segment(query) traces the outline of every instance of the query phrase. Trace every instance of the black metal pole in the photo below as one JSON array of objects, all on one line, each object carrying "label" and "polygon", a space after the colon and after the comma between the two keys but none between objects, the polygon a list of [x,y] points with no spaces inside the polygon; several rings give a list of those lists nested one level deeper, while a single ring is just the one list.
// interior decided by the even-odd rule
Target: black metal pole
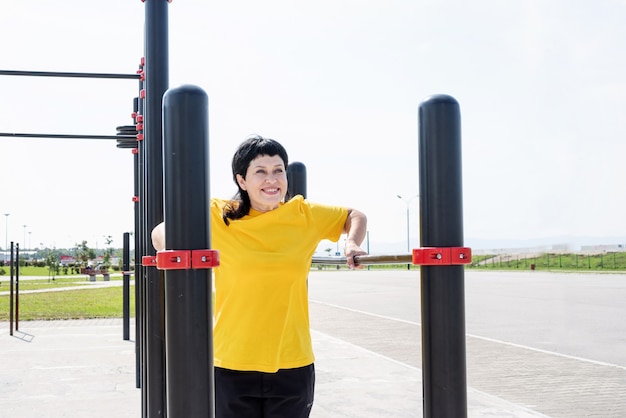
[{"label": "black metal pole", "polygon": [[[424,417],[439,417],[462,418],[467,416],[465,334],[464,267],[457,265],[445,266],[421,266],[422,341],[423,353],[423,405]],[[463,247],[462,191],[461,138],[460,108],[455,99],[444,94],[427,98],[419,107],[419,167],[421,223],[420,238],[422,247]]]},{"label": "black metal pole", "polygon": [[[144,140],[137,140],[136,147],[132,150],[133,156],[134,180],[133,200],[134,204],[134,244],[135,254],[134,266],[135,288],[135,356],[136,388],[142,388],[143,374],[144,369],[143,354],[144,344],[143,331],[144,327],[143,320],[144,316],[143,311],[144,304],[143,299],[143,282],[145,278],[144,271],[141,261],[143,254],[143,249],[142,242],[144,237],[142,226],[143,219],[141,201],[143,193],[143,146]],[[140,116],[143,124],[143,101],[135,97],[133,106],[135,113],[135,124]],[[145,416],[145,398],[143,388],[142,391],[142,417]],[[143,81],[139,81],[139,91],[143,90]],[[143,72],[143,63],[139,68]]]},{"label": "black metal pole", "polygon": [[[163,101],[165,226],[166,249],[171,250],[197,250],[210,249],[209,188],[208,97],[200,87],[186,85],[167,91]],[[167,416],[171,418],[214,417],[212,311],[211,269],[193,269],[165,270],[166,340]]]},{"label": "black metal pole", "polygon": [[[144,126],[144,140],[137,140],[137,173],[135,194],[136,198],[135,213],[136,230],[135,259],[135,267],[137,327],[137,345],[136,349],[137,365],[137,387],[141,387],[142,395],[142,417],[147,417],[147,342],[147,286],[147,270],[142,264],[142,257],[146,255],[147,235],[146,215],[147,207],[146,185],[145,110],[145,100],[138,100],[138,115],[141,115]],[[139,82],[139,95],[145,91],[145,78]],[[145,58],[141,61],[140,70],[145,72]]]},{"label": "black metal pole", "polygon": [[286,202],[297,195],[302,195],[306,200],[307,194],[307,187],[306,168],[304,164],[300,162],[292,162],[287,166],[288,189],[285,199]]},{"label": "black metal pole", "polygon": [[[162,107],[162,99],[169,82],[168,49],[168,0],[145,0],[145,117],[144,121],[146,158],[145,162],[146,228],[144,232],[145,244],[150,242],[150,231],[163,220],[163,194]],[[146,329],[147,409],[146,413],[149,418],[164,416],[166,409],[165,386],[165,366],[164,289],[163,275],[158,269],[146,269]],[[145,255],[157,255],[151,244],[144,247]]]},{"label": "black metal pole", "polygon": [[140,209],[140,193],[139,191],[141,182],[140,177],[140,150],[139,152],[140,142],[133,151],[134,175],[134,246],[135,250],[134,265],[135,287],[135,352],[136,374],[136,388],[141,388],[141,374],[143,369],[142,362],[143,357],[142,354],[143,341],[142,334],[142,321],[143,315],[142,313],[143,303],[141,299],[142,293],[142,283],[144,276],[141,260],[143,254],[141,244]]},{"label": "black metal pole", "polygon": [[10,249],[10,308],[9,306],[10,313],[10,335],[13,336],[14,316],[14,284],[15,286],[14,279],[14,244],[11,240]]},{"label": "black metal pole", "polygon": [[129,245],[130,234],[126,231],[123,235],[123,267],[122,265],[123,273],[123,340],[130,340],[130,252]]},{"label": "black metal pole", "polygon": [[19,243],[16,243],[15,246],[15,330],[18,331],[19,329]]}]

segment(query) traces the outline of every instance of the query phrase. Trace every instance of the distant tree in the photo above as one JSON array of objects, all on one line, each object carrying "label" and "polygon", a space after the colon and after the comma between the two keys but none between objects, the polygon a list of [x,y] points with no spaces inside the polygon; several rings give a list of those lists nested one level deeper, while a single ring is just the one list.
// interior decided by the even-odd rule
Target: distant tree
[{"label": "distant tree", "polygon": [[45,264],[48,268],[50,277],[51,275],[54,281],[54,276],[59,274],[60,266],[60,254],[58,250],[54,249],[47,249],[45,253]]},{"label": "distant tree", "polygon": [[96,256],[95,250],[88,247],[86,240],[82,240],[81,244],[76,244],[76,258],[80,261],[82,266],[87,267],[89,260],[94,259]]},{"label": "distant tree", "polygon": [[104,253],[103,262],[104,268],[107,269],[111,267],[110,261],[113,254],[114,250],[111,246],[113,240],[111,235],[107,235],[109,236],[105,236],[105,243],[107,246]]}]

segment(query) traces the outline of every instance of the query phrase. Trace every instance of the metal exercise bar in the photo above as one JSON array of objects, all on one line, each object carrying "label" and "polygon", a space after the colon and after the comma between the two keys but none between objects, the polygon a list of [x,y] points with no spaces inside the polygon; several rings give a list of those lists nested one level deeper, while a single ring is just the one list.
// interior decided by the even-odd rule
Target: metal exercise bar
[{"label": "metal exercise bar", "polygon": [[40,134],[36,133],[0,133],[0,137],[28,138],[41,138],[64,139],[87,139],[110,140],[118,140],[123,139],[136,140],[136,136],[112,135],[91,135],[69,134],[48,134],[44,133]]},{"label": "metal exercise bar", "polygon": [[[367,255],[355,256],[355,263],[362,265],[389,264],[412,264],[412,254],[400,254],[398,255]],[[342,265],[347,263],[346,257],[313,257],[312,264]]]},{"label": "metal exercise bar", "polygon": [[[466,247],[443,247],[441,248],[431,247],[421,248],[413,249],[411,254],[368,255],[355,256],[354,261],[358,264],[364,265],[381,264],[411,264],[425,266],[444,266],[470,264],[472,258],[471,253],[471,249]],[[312,264],[342,264],[346,262],[346,257],[313,257]]]},{"label": "metal exercise bar", "polygon": [[74,78],[87,78],[110,79],[138,79],[142,76],[138,74],[124,74],[102,73],[93,73],[71,72],[60,72],[38,71],[3,70],[0,70],[0,75],[19,76],[30,76],[51,77]]}]

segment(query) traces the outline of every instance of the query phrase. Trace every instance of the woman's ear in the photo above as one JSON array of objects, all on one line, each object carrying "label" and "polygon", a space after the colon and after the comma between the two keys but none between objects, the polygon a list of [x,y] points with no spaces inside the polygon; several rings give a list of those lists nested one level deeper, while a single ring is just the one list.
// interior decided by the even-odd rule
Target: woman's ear
[{"label": "woman's ear", "polygon": [[240,174],[236,174],[236,176],[237,182],[240,188],[245,191],[246,190],[245,185],[245,179]]}]

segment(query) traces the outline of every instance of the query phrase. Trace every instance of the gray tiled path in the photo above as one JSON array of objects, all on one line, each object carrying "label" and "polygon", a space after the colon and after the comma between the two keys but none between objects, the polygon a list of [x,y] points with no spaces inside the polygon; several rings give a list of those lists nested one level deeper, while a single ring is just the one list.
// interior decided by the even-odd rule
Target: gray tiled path
[{"label": "gray tiled path", "polygon": [[[468,336],[466,342],[468,387],[494,396],[545,415],[553,417],[626,417],[626,369],[619,367],[531,349],[501,342]],[[419,324],[404,322],[319,303],[311,303],[312,328],[415,368],[421,367],[421,333]]]}]

